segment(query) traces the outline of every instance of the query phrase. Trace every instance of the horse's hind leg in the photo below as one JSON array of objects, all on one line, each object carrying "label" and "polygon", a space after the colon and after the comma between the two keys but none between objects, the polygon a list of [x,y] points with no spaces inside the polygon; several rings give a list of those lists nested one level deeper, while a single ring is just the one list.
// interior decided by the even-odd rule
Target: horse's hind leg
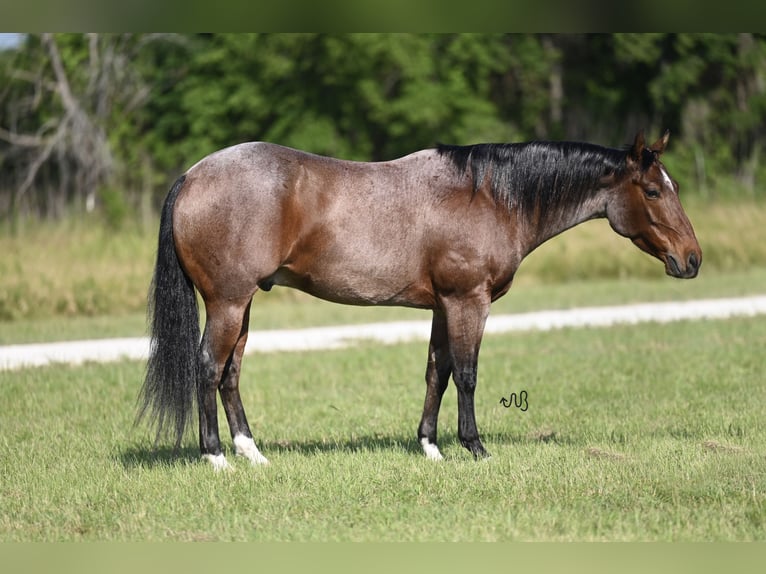
[{"label": "horse's hind leg", "polygon": [[239,382],[242,360],[247,340],[250,308],[250,303],[245,310],[239,335],[227,369],[219,389],[234,445],[236,454],[250,460],[253,465],[268,464],[268,460],[261,454],[254,441],[246,416],[239,392]]},{"label": "horse's hind leg", "polygon": [[[198,383],[199,429],[200,450],[203,457],[208,459],[216,469],[228,468],[228,464],[222,452],[217,415],[217,391],[225,386],[232,388],[231,380],[238,381],[241,352],[233,370],[231,368],[242,338],[243,324],[249,304],[248,300],[244,302],[211,303],[206,305],[207,318],[200,349],[200,379]],[[247,425],[242,411],[242,418],[234,417],[237,430],[242,433],[242,420]],[[240,346],[244,350],[244,341]]]}]

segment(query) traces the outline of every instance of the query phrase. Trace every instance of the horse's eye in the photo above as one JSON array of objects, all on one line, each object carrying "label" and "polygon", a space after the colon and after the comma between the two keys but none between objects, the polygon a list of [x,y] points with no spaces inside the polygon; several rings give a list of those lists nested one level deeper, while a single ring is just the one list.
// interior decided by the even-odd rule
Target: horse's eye
[{"label": "horse's eye", "polygon": [[644,192],[647,198],[652,199],[658,199],[660,196],[660,191],[656,188],[651,187],[653,188],[648,188],[644,190]]}]

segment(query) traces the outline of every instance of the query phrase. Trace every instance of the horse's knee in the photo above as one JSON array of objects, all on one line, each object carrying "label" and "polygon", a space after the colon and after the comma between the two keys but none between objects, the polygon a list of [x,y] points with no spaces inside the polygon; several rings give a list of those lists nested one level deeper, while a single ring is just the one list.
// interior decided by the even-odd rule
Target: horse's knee
[{"label": "horse's knee", "polygon": [[462,392],[473,393],[477,385],[477,371],[476,367],[469,367],[461,369],[456,369],[453,373],[453,377],[458,390]]},{"label": "horse's knee", "polygon": [[199,355],[199,363],[200,367],[199,372],[203,380],[209,380],[214,378],[218,369],[216,362],[213,358],[208,345],[203,342]]},{"label": "horse's knee", "polygon": [[239,380],[240,366],[236,361],[232,361],[225,370],[225,375],[220,382],[219,389],[222,391],[230,391],[238,389],[239,385]]}]

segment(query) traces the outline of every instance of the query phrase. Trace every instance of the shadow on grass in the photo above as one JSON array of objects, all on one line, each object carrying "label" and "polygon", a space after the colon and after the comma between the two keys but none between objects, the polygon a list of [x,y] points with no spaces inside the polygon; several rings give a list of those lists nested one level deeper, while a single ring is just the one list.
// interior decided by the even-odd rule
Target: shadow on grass
[{"label": "shadow on grass", "polygon": [[[375,434],[373,435],[354,436],[347,438],[331,438],[316,440],[293,440],[289,439],[264,441],[262,450],[268,458],[268,452],[296,453],[308,456],[321,453],[352,453],[376,451],[397,451],[417,456],[423,456],[423,450],[416,437],[408,434],[387,435]],[[549,432],[538,435],[523,436],[513,432],[489,432],[482,435],[483,442],[491,453],[493,446],[515,446],[533,443],[548,443],[561,445],[572,444],[571,440],[565,437],[557,436],[555,432]],[[470,459],[471,455],[462,446],[455,430],[445,430],[439,433],[438,443],[442,452],[455,449]]]},{"label": "shadow on grass", "polygon": [[[255,441],[266,457],[271,453],[294,453],[309,456],[325,453],[355,453],[375,451],[397,451],[409,453],[414,455],[422,452],[416,440],[402,436],[386,436],[382,435],[366,436],[362,435],[347,438],[311,440],[303,440],[283,439],[267,441]],[[198,447],[191,445],[175,448],[171,446],[159,446],[155,447],[136,444],[124,448],[116,458],[125,469],[147,468],[180,466],[200,461],[200,452]],[[231,457],[235,456],[230,441],[224,441],[224,455]]]},{"label": "shadow on grass", "polygon": [[296,453],[307,456],[326,453],[356,453],[365,452],[396,451],[413,454],[422,453],[416,439],[402,435],[389,435],[375,434],[373,435],[355,435],[343,438],[329,438],[304,440],[298,439],[283,439],[267,441],[262,441],[264,452]]},{"label": "shadow on grass", "polygon": [[199,448],[195,446],[184,446],[177,448],[170,446],[149,447],[140,445],[132,445],[122,450],[117,457],[119,461],[125,469],[129,470],[137,468],[146,468],[179,466],[185,464],[200,460]]},{"label": "shadow on grass", "polygon": [[[415,437],[403,434],[386,435],[382,434],[370,434],[345,437],[314,439],[278,439],[255,441],[267,459],[271,453],[293,453],[309,457],[321,454],[380,452],[400,452],[415,456],[423,456],[422,448]],[[200,461],[199,447],[192,445],[183,446],[177,449],[170,446],[151,447],[136,444],[125,448],[118,456],[120,463],[127,469],[185,465]],[[485,445],[519,445],[540,442],[559,444],[568,444],[572,442],[555,434],[539,436],[523,436],[513,433],[495,433],[484,434]],[[455,431],[447,431],[440,434],[439,445],[442,450],[458,447],[463,451]],[[234,453],[230,441],[224,440],[224,454],[228,457],[233,457]],[[466,450],[466,456],[470,456]]]}]

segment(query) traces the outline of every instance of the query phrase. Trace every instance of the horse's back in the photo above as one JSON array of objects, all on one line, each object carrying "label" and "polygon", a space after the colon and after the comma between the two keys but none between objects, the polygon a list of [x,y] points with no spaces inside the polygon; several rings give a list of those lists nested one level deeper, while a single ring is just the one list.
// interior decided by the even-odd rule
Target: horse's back
[{"label": "horse's back", "polygon": [[222,149],[207,156],[186,171],[187,187],[197,186],[199,193],[213,194],[217,195],[217,200],[222,200],[228,195],[235,195],[245,192],[251,195],[260,194],[275,195],[288,189],[288,184],[295,176],[297,171],[306,159],[310,159],[313,155],[297,150],[264,142],[248,142]]},{"label": "horse's back", "polygon": [[[476,214],[486,202],[478,201],[434,150],[424,150],[387,162],[357,162],[320,156],[269,143],[256,142],[238,145],[216,152],[190,168],[176,208],[177,245],[185,265],[208,277],[211,291],[226,291],[226,297],[248,297],[258,286],[287,285],[336,302],[359,304],[390,304],[432,307],[433,293],[430,281],[433,262],[448,245],[455,252],[447,258],[458,263],[480,248],[455,225],[455,212]],[[205,296],[205,278],[196,284]]]},{"label": "horse's back", "polygon": [[[321,214],[327,224],[350,228],[360,225],[359,233],[369,231],[371,225],[378,231],[393,231],[412,218],[434,210],[441,202],[440,194],[448,193],[452,182],[433,150],[423,150],[395,160],[383,162],[359,162],[322,156],[267,142],[249,142],[222,149],[204,158],[187,171],[184,189],[179,199],[178,211],[186,211],[197,218],[220,217],[226,214],[236,214],[236,219],[248,221],[249,226],[275,225],[295,227],[305,215],[314,218]],[[263,228],[254,232],[266,233],[274,230]]]}]

